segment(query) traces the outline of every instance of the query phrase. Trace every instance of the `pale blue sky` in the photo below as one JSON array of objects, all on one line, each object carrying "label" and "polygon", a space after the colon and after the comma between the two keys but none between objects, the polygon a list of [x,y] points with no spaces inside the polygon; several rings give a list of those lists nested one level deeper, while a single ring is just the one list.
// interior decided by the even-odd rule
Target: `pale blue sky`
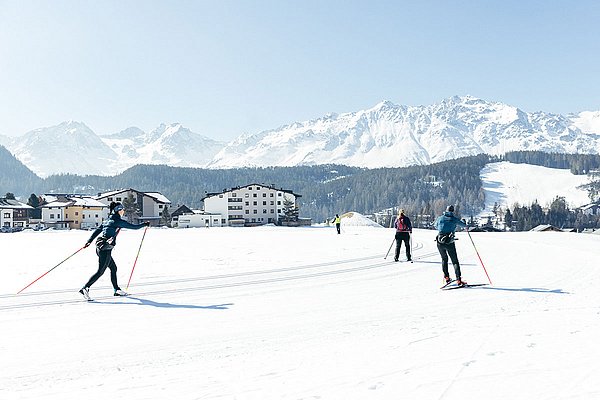
[{"label": "pale blue sky", "polygon": [[21,135],[35,128],[55,125],[65,120],[83,121],[98,134],[114,133],[133,125],[148,131],[163,123],[179,122],[198,133],[226,142],[243,133],[254,133],[296,121],[318,118],[329,112],[349,112],[369,108],[385,99],[401,105],[430,105],[450,96],[468,94],[488,100],[508,103],[529,112],[538,111],[566,113],[600,109],[600,2],[571,0],[435,1],[340,1],[312,0],[184,1],[0,0],[0,134]]}]

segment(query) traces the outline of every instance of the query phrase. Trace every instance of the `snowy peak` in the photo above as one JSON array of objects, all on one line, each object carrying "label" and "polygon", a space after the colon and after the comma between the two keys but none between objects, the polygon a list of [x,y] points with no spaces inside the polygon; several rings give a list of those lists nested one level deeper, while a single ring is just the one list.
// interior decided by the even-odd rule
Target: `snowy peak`
[{"label": "snowy peak", "polygon": [[417,164],[424,164],[483,153],[496,154],[519,150],[538,150],[567,153],[598,153],[600,146],[598,138],[588,135],[593,131],[600,134],[600,118],[595,113],[582,113],[575,119],[541,112],[530,114],[516,107],[497,102],[489,102],[473,96],[454,96],[428,106],[401,106],[385,100],[366,110],[330,116],[284,126],[277,129],[246,136],[228,144],[209,165],[213,168],[275,165],[284,166],[335,163],[361,167],[399,167]]},{"label": "snowy peak", "polygon": [[406,106],[384,100],[367,109],[343,113],[329,113],[315,119],[287,124],[274,129],[243,135],[228,143],[219,142],[195,133],[179,123],[163,123],[148,133],[137,127],[130,127],[117,133],[100,137],[84,124],[76,121],[67,121],[53,127],[37,129],[19,138],[0,137],[0,141],[26,165],[42,177],[54,173],[101,174],[116,174],[136,164],[162,164],[185,167],[221,168],[312,165],[333,163],[370,168],[421,165],[483,153],[502,154],[509,151],[526,150],[567,153],[600,153],[600,111],[586,111],[565,116],[542,112],[528,113],[514,106],[466,95],[450,97],[432,105]]},{"label": "snowy peak", "polygon": [[116,160],[116,155],[92,130],[83,123],[74,121],[67,121],[55,126],[33,130],[16,139],[10,144],[12,152],[16,154],[18,159],[38,175],[43,177],[54,173],[93,174],[111,174],[110,166],[112,161]]}]

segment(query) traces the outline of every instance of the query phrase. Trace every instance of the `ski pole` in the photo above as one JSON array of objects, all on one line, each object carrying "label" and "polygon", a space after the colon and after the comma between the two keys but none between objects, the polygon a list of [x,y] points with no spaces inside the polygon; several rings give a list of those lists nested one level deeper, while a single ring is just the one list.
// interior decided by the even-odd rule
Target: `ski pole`
[{"label": "ski pole", "polygon": [[49,270],[40,276],[32,282],[16,293],[19,294],[32,285],[43,277],[62,264],[72,257],[80,251],[84,249],[87,246],[83,246],[85,247],[82,247],[72,254],[59,263]]},{"label": "ski pole", "polygon": [[386,259],[387,259],[387,255],[388,256],[395,241],[395,237],[392,241],[392,242],[387,252],[385,257],[383,258]]},{"label": "ski pole", "polygon": [[144,231],[140,244],[132,269],[127,285],[126,290],[128,290],[131,279],[137,262],[146,233],[146,232],[148,228],[147,226],[144,230]]},{"label": "ski pole", "polygon": [[491,285],[492,283],[492,282],[486,269],[478,251],[472,238],[468,229],[466,229],[468,235],[475,250],[481,264],[488,279],[490,283]]}]

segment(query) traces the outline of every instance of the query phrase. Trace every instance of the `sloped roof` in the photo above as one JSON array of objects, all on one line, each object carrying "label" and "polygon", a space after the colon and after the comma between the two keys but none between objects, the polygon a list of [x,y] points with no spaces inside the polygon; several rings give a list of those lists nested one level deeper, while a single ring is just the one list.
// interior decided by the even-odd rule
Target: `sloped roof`
[{"label": "sloped roof", "polygon": [[34,208],[24,203],[12,199],[0,198],[0,208],[7,209],[32,209]]}]

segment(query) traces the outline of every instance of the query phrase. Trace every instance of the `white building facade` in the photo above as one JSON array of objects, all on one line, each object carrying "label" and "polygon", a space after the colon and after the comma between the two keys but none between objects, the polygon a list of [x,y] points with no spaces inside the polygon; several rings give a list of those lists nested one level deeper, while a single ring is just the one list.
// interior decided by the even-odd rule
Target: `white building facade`
[{"label": "white building facade", "polygon": [[204,212],[212,214],[220,214],[222,217],[222,225],[237,226],[251,225],[276,224],[280,217],[284,217],[284,203],[287,200],[297,206],[297,199],[302,195],[295,194],[290,190],[278,189],[273,186],[269,186],[261,184],[252,184],[225,190],[221,193],[209,193],[206,197],[202,199],[204,203]]},{"label": "white building facade", "polygon": [[[131,196],[132,196],[137,208],[140,212],[140,215],[130,216],[132,222],[137,223],[141,223],[145,221],[149,221],[153,227],[160,224],[163,211],[170,206],[171,201],[159,192],[143,192],[130,188],[97,194],[99,195],[94,198],[107,206],[113,201],[122,203]],[[125,219],[129,218],[126,214]]]}]

